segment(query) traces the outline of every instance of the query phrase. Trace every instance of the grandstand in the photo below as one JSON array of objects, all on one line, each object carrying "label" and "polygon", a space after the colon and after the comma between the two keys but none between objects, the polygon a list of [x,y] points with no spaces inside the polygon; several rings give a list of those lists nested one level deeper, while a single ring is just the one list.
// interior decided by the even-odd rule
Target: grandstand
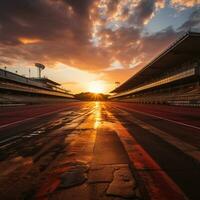
[{"label": "grandstand", "polygon": [[200,33],[194,32],[188,32],[172,44],[165,50],[148,64],[129,79],[110,93],[115,93],[110,98],[114,100],[128,101],[138,103],[147,103],[164,104],[181,105],[196,106],[200,106]]},{"label": "grandstand", "polygon": [[65,101],[74,100],[74,96],[71,94],[66,90],[60,87],[60,84],[53,81],[47,78],[29,78],[1,69],[0,70],[0,103],[24,103],[28,102],[33,103],[40,102],[59,101]]}]

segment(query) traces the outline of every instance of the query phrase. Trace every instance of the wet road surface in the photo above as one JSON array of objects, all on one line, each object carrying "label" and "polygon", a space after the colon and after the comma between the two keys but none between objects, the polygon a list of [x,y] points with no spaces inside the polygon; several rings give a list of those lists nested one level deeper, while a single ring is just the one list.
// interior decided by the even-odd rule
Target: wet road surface
[{"label": "wet road surface", "polygon": [[113,200],[128,199],[156,199],[160,200],[191,199],[200,199],[199,187],[200,183],[200,118],[199,109],[163,106],[137,105],[130,103],[101,102],[77,102],[64,105],[36,106],[3,109],[0,116],[1,125],[0,130],[0,199],[72,199],[76,200],[93,199]]}]

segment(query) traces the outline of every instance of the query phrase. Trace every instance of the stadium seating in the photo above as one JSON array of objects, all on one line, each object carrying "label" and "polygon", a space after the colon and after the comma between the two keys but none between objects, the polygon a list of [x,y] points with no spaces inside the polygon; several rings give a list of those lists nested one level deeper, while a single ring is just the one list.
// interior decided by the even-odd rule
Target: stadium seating
[{"label": "stadium seating", "polygon": [[126,101],[138,103],[145,103],[162,104],[181,105],[196,106],[200,107],[200,86],[195,87],[197,88],[186,88],[180,89],[173,91],[167,93],[166,91],[158,93],[146,94],[144,94],[140,96],[129,97],[125,99],[126,98],[121,99],[121,101]]}]

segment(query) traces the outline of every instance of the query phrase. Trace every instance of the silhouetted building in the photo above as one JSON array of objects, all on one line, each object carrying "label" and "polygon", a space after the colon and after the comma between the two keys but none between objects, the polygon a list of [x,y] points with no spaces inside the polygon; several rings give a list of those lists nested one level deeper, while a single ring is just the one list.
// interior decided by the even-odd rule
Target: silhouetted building
[{"label": "silhouetted building", "polygon": [[124,100],[139,103],[162,103],[177,105],[183,105],[200,106],[200,33],[189,32],[183,36],[176,41],[168,48],[159,55],[142,69],[139,71],[124,83],[112,91],[112,93],[116,93],[110,98],[115,99]]},{"label": "silhouetted building", "polygon": [[35,102],[40,101],[44,101],[48,102],[49,100],[53,101],[54,99],[58,100],[63,99],[63,100],[68,99],[74,99],[74,95],[70,94],[69,91],[66,90],[60,87],[60,84],[47,78],[29,78],[1,69],[0,70],[0,103],[15,102],[31,102],[34,100]]}]

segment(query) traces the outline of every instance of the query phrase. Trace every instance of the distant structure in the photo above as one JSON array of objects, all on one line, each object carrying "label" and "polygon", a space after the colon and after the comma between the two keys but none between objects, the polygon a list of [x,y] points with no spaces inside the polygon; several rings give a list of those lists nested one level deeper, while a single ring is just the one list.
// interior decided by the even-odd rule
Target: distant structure
[{"label": "distant structure", "polygon": [[4,69],[0,69],[0,104],[9,103],[35,103],[61,101],[74,101],[74,95],[70,94],[68,90],[61,88],[60,84],[50,79],[43,77],[41,77],[41,72],[45,67],[43,64],[37,63],[35,65],[38,69],[38,77],[36,78],[30,77],[30,69],[29,72],[29,78],[24,76],[19,75],[16,73],[10,72]]},{"label": "distant structure", "polygon": [[45,66],[43,64],[39,63],[35,63],[35,65],[38,69],[38,78],[41,78],[41,74],[42,70],[46,69],[45,68]]},{"label": "distant structure", "polygon": [[115,93],[110,98],[115,100],[135,102],[136,103],[168,104],[173,105],[180,105],[193,106],[200,107],[200,40],[200,33],[196,32],[188,32],[173,43],[164,51],[125,82],[113,90],[111,93]]}]

